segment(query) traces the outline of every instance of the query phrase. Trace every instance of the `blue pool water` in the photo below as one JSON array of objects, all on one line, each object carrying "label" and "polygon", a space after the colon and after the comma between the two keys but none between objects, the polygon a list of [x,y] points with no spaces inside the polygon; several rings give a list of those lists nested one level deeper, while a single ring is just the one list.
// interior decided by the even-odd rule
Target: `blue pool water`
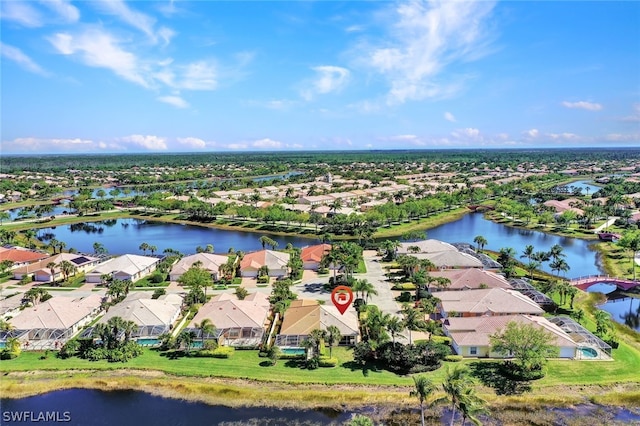
[{"label": "blue pool water", "polygon": [[581,347],[580,350],[584,358],[597,358],[598,355],[596,350],[592,348],[586,347]]},{"label": "blue pool water", "polygon": [[140,338],[142,339],[137,339],[137,343],[140,345],[145,346],[149,346],[158,344],[159,342],[157,338]]},{"label": "blue pool water", "polygon": [[281,352],[286,355],[299,355],[301,356],[306,354],[306,350],[303,348],[283,348],[282,347]]}]

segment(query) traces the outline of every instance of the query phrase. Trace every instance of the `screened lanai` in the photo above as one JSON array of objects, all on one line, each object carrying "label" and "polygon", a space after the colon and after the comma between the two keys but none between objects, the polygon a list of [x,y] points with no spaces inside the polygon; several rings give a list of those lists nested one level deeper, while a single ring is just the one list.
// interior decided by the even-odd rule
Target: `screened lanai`
[{"label": "screened lanai", "polygon": [[611,356],[612,347],[571,318],[566,316],[559,316],[557,317],[549,318],[549,321],[555,324],[568,334],[578,345],[596,349],[609,356]]}]

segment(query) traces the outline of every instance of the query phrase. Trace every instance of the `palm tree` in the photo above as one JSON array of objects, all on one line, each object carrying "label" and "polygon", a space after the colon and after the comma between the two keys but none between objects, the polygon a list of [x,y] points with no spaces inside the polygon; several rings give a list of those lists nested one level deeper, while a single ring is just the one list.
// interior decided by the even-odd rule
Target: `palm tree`
[{"label": "palm tree", "polygon": [[195,323],[195,328],[198,329],[201,335],[201,347],[204,348],[205,335],[212,335],[216,333],[216,328],[212,321],[208,318],[204,318],[200,323]]},{"label": "palm tree", "polygon": [[153,245],[149,245],[148,248],[148,249],[151,253],[152,257],[154,254],[157,250],[157,246]]},{"label": "palm tree", "polygon": [[185,329],[178,335],[178,339],[179,345],[180,345],[184,344],[187,354],[189,353],[194,340],[195,340],[196,336],[196,334],[193,330],[189,330]]},{"label": "palm tree", "polygon": [[405,328],[404,322],[397,316],[389,315],[386,321],[386,327],[387,331],[391,334],[392,340],[392,344],[395,348],[395,338],[400,335],[400,334]]},{"label": "palm tree", "polygon": [[478,414],[487,412],[486,407],[485,409],[486,402],[478,396],[474,388],[468,387],[462,394],[458,404],[458,408],[462,415],[462,426],[464,426],[467,419],[471,420],[476,425],[481,425],[480,420],[475,417]]},{"label": "palm tree", "polygon": [[145,242],[144,242],[140,244],[139,249],[140,250],[146,255],[146,251],[149,250],[149,244]]},{"label": "palm tree", "polygon": [[535,250],[533,245],[527,245],[524,250],[522,255],[519,257],[524,258],[526,258],[531,262],[533,256],[534,256]]},{"label": "palm tree", "polygon": [[558,260],[560,258],[566,257],[566,256],[563,252],[563,247],[558,244],[555,244],[555,245],[551,247],[548,253],[550,257],[554,259],[554,260]]},{"label": "palm tree", "polygon": [[360,293],[360,298],[368,301],[371,295],[379,295],[374,285],[366,279],[359,279],[354,282],[352,289],[356,294]]},{"label": "palm tree", "polygon": [[413,377],[415,389],[410,392],[410,396],[414,396],[418,398],[420,404],[421,416],[421,425],[424,426],[425,424],[424,411],[424,403],[435,390],[435,385],[429,379],[424,376],[415,376]]},{"label": "palm tree", "polygon": [[309,335],[309,340],[313,343],[316,356],[320,356],[320,350],[324,340],[326,336],[326,331],[319,329],[313,329]]},{"label": "palm tree", "polygon": [[468,369],[465,367],[457,367],[452,370],[447,368],[445,380],[443,384],[443,389],[451,403],[451,415],[450,426],[453,426],[454,422],[456,409],[459,408],[460,401],[464,398],[464,394],[471,380]]},{"label": "palm tree", "polygon": [[419,331],[425,329],[425,323],[423,318],[420,318],[420,312],[417,310],[407,305],[402,310],[405,317],[404,322],[405,327],[409,330],[409,344],[412,345],[412,331]]},{"label": "palm tree", "polygon": [[46,266],[49,270],[51,274],[51,280],[52,284],[55,284],[55,277],[56,273],[55,269],[56,267],[56,263],[52,261],[50,262],[48,262]]},{"label": "palm tree", "polygon": [[484,236],[480,235],[479,235],[474,238],[473,242],[477,244],[477,251],[479,252],[483,250],[486,244],[488,244],[488,242]]},{"label": "palm tree", "polygon": [[67,281],[69,276],[73,274],[77,271],[77,267],[72,263],[66,260],[65,260],[60,263],[60,265],[61,271],[63,275],[64,281]]},{"label": "palm tree", "polygon": [[133,333],[137,331],[139,327],[138,326],[134,321],[125,321],[122,325],[122,330],[124,334],[124,343],[125,343],[129,342]]},{"label": "palm tree", "polygon": [[329,345],[330,353],[330,357],[332,357],[332,348],[339,343],[342,337],[341,333],[337,326],[333,325],[332,325],[328,327],[327,326],[326,334],[326,338],[327,342]]}]

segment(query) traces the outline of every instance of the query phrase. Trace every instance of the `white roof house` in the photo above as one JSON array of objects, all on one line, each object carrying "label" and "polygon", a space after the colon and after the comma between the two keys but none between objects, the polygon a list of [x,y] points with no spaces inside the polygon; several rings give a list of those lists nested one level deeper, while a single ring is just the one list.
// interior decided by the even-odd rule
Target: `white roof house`
[{"label": "white roof house", "polygon": [[111,276],[116,279],[127,280],[134,282],[148,275],[155,270],[159,259],[154,257],[127,254],[109,260],[96,267],[86,274],[86,281],[90,283],[101,283],[101,276],[106,274]]},{"label": "white roof house", "polygon": [[102,303],[102,296],[98,294],[92,294],[83,298],[77,298],[62,296],[57,296],[34,306],[25,309],[9,321],[14,328],[12,333],[22,341],[25,348],[30,349],[49,349],[61,346],[83,326],[91,321],[99,311]]},{"label": "white roof house", "polygon": [[[109,308],[108,312],[99,320],[99,323],[107,323],[109,319],[116,317],[120,317],[125,320],[132,321],[138,326],[138,330],[132,334],[133,337],[144,337],[157,336],[165,332],[170,331],[173,325],[180,315],[182,302],[182,297],[178,297],[151,299],[148,294],[141,292],[137,292],[123,301]],[[169,296],[178,296],[173,294]]]},{"label": "white roof house", "polygon": [[170,281],[176,281],[186,272],[191,268],[194,263],[198,262],[202,263],[202,268],[210,272],[214,280],[218,280],[219,267],[227,262],[230,257],[227,256],[209,253],[199,253],[188,256],[185,256],[176,263],[171,270],[170,275]]},{"label": "white roof house", "polygon": [[452,339],[452,346],[456,353],[463,356],[480,357],[500,357],[501,355],[490,351],[490,336],[499,332],[505,328],[509,322],[514,321],[523,324],[530,324],[537,328],[541,328],[554,337],[554,344],[560,348],[559,358],[575,358],[577,345],[565,331],[542,316],[518,315],[510,315],[508,316],[476,317],[458,318],[447,318],[443,323],[444,333]]},{"label": "white roof house", "polygon": [[480,289],[464,291],[442,291],[435,294],[439,300],[438,305],[439,312],[442,317],[457,316],[465,317],[510,315],[515,314],[542,315],[544,311],[539,305],[529,298],[517,291],[500,288],[492,288],[490,289]]}]

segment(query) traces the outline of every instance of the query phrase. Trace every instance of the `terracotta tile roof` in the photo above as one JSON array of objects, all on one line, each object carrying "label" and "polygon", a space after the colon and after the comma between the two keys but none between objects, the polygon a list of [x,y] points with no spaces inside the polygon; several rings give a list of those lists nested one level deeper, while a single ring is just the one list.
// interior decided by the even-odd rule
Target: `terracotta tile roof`
[{"label": "terracotta tile roof", "polygon": [[240,264],[240,268],[243,269],[251,268],[258,269],[265,265],[269,267],[269,269],[284,269],[289,261],[290,255],[286,253],[270,250],[263,250],[245,254]]},{"label": "terracotta tile roof", "polygon": [[265,293],[254,293],[243,300],[238,300],[235,296],[223,293],[213,298],[201,307],[196,315],[189,324],[188,328],[194,328],[196,323],[200,322],[206,318],[210,319],[217,329],[240,328],[260,328],[264,327],[270,308],[268,297]]},{"label": "terracotta tile roof", "polygon": [[0,261],[8,260],[17,263],[34,262],[49,257],[49,254],[37,252],[25,249],[19,248],[11,248],[0,252]]},{"label": "terracotta tile roof", "polygon": [[332,246],[329,244],[320,244],[318,245],[308,246],[303,248],[300,255],[303,262],[320,262],[320,261],[325,253],[331,250]]}]

